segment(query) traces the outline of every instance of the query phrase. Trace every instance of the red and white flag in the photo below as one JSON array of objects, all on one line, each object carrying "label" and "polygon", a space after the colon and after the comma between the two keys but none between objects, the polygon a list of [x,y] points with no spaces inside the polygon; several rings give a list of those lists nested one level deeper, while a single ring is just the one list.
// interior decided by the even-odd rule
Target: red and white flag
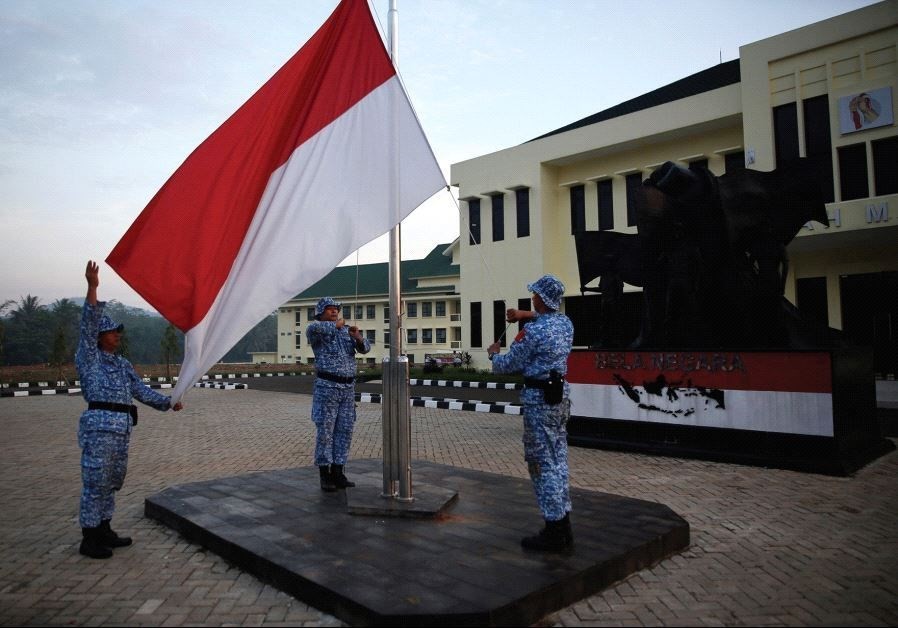
[{"label": "red and white flag", "polygon": [[105,260],[135,290],[186,335],[185,356],[172,400],[176,401],[249,330],[273,310],[327,274],[351,252],[392,228],[446,183],[376,27],[366,0],[343,0],[330,17],[300,51],[186,159],[145,208]]}]

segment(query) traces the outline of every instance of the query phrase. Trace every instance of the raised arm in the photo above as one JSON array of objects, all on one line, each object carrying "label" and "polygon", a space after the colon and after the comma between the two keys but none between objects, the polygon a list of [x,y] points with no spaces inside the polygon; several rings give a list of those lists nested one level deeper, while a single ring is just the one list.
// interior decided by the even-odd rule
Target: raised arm
[{"label": "raised arm", "polygon": [[85,275],[87,281],[88,287],[86,298],[87,302],[94,306],[97,304],[97,290],[99,283],[99,269],[98,264],[90,260],[88,260]]}]

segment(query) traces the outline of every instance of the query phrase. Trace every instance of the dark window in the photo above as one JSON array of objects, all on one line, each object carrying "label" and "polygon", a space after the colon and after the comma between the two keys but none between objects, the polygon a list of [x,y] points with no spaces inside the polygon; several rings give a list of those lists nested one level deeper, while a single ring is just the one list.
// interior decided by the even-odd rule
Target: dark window
[{"label": "dark window", "polygon": [[391,338],[390,331],[385,330],[384,333],[384,346],[389,348],[390,344],[390,340]]},{"label": "dark window", "polygon": [[898,374],[898,325],[894,322],[898,320],[898,272],[892,271],[840,276],[840,285],[843,334],[855,344],[873,347],[874,371],[882,375],[889,374]]},{"label": "dark window", "polygon": [[435,315],[438,317],[442,317],[446,316],[446,301],[435,301]]},{"label": "dark window", "polygon": [[642,172],[627,175],[625,180],[626,188],[627,210],[627,225],[632,226],[636,225],[636,207],[639,190],[642,184]]},{"label": "dark window", "polygon": [[690,170],[708,169],[708,161],[707,157],[702,159],[699,159],[689,162],[688,166]]},{"label": "dark window", "polygon": [[505,314],[506,309],[504,301],[493,301],[493,337],[502,347],[506,346],[506,335],[502,332],[506,329]]},{"label": "dark window", "polygon": [[598,224],[599,230],[612,230],[614,227],[613,202],[613,187],[612,180],[608,179],[597,182],[598,210]]},{"label": "dark window", "polygon": [[408,302],[407,305],[407,317],[417,317],[417,302]]},{"label": "dark window", "polygon": [[[530,298],[524,299],[518,299],[517,309],[522,310],[530,311],[531,309],[532,302]],[[520,331],[526,323],[526,321],[518,321],[518,330]]]},{"label": "dark window", "polygon": [[302,334],[298,333],[295,336],[295,348],[301,348],[301,335]]},{"label": "dark window", "polygon": [[417,329],[407,329],[407,342],[410,344],[417,344],[418,338]]},{"label": "dark window", "polygon": [[526,237],[530,235],[529,188],[522,188],[515,190],[516,202],[517,232],[517,237]]},{"label": "dark window", "polygon": [[840,179],[841,201],[869,197],[869,191],[867,173],[867,160],[865,143],[839,147],[838,151],[840,172]]},{"label": "dark window", "polygon": [[313,307],[309,307],[308,309],[307,307],[307,320],[310,321],[315,320],[315,309],[317,309]]},{"label": "dark window", "polygon": [[366,330],[365,334],[366,338],[369,342],[370,343],[375,343],[376,341],[376,331],[374,330]]},{"label": "dark window", "polygon": [[297,309],[295,313],[295,324],[301,324],[302,321],[301,310]]},{"label": "dark window", "polygon": [[374,319],[375,317],[375,306],[373,305],[367,305],[366,308],[366,318],[369,319]]},{"label": "dark window", "polygon": [[482,308],[480,302],[470,302],[470,324],[471,334],[470,341],[471,347],[482,347]]},{"label": "dark window", "polygon": [[355,305],[355,314],[354,318],[357,319],[362,319],[363,317],[363,306],[359,305]]},{"label": "dark window", "polygon": [[428,301],[421,303],[421,317],[432,317],[432,303]]},{"label": "dark window", "polygon": [[797,111],[797,104],[793,102],[773,108],[775,155],[778,167],[799,158]]},{"label": "dark window", "polygon": [[492,195],[491,200],[492,232],[492,241],[500,241],[504,240],[504,195]]},{"label": "dark window", "polygon": [[341,309],[341,313],[344,318],[348,320],[352,318],[352,308],[351,306],[347,306]]},{"label": "dark window", "polygon": [[446,344],[446,328],[436,328],[436,344]]},{"label": "dark window", "polygon": [[834,201],[832,151],[828,96],[824,95],[804,100],[803,105],[806,155],[810,162],[819,181],[824,202],[828,203]]},{"label": "dark window", "polygon": [[480,230],[480,199],[473,199],[468,201],[469,225],[469,245],[476,245],[480,244],[481,235]]},{"label": "dark window", "polygon": [[874,176],[876,195],[882,195],[898,193],[898,136],[891,137],[871,142],[873,157]]},{"label": "dark window", "polygon": [[388,305],[384,306],[384,322],[389,322],[390,318],[390,307],[391,306]]},{"label": "dark window", "polygon": [[429,329],[422,329],[422,343],[431,344],[433,341],[433,330],[428,328]]},{"label": "dark window", "polygon": [[796,279],[796,304],[803,320],[816,324],[824,326],[828,325],[828,311],[826,281],[826,277],[812,277]]},{"label": "dark window", "polygon": [[570,187],[570,203],[571,225],[571,233],[574,234],[585,230],[585,189],[583,185],[578,185]]},{"label": "dark window", "polygon": [[735,170],[745,168],[745,156],[744,151],[738,151],[736,152],[728,153],[724,155],[725,167],[725,172],[730,172]]}]

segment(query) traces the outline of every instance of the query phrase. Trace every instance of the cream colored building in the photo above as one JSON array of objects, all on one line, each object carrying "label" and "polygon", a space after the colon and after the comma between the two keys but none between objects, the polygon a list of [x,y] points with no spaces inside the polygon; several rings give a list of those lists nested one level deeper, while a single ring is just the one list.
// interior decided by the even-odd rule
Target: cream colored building
[{"label": "cream colored building", "polygon": [[[278,340],[274,363],[314,364],[314,355],[305,335],[307,324],[314,320],[315,306],[320,297],[331,296],[342,303],[342,314],[348,324],[358,326],[370,341],[371,352],[357,357],[364,364],[378,364],[389,355],[389,318],[388,263],[339,267],[278,309]],[[423,259],[402,261],[403,349],[411,362],[423,363],[428,354],[450,354],[461,347],[461,323],[459,285],[458,241],[437,246]]]},{"label": "cream colored building", "polygon": [[[877,371],[895,373],[898,330],[898,133],[894,121],[898,85],[898,0],[890,0],[741,47],[739,59],[715,66],[520,145],[452,165],[450,180],[457,187],[462,206],[459,247],[461,346],[473,354],[476,366],[487,367],[485,348],[502,333],[504,308],[525,305],[529,297],[525,285],[548,271],[558,275],[567,286],[564,308],[579,329],[587,330],[595,296],[581,296],[573,233],[579,229],[636,232],[628,190],[664,162],[703,163],[718,176],[737,166],[768,171],[796,156],[814,158],[828,195],[829,228],[811,224],[789,245],[790,271],[785,295],[807,313],[876,348]],[[574,344],[588,345],[588,333],[579,333]]]}]

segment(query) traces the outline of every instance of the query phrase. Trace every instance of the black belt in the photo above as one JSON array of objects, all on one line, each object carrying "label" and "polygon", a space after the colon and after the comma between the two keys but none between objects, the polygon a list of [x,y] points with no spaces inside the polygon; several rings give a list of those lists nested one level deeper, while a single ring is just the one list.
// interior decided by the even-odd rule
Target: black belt
[{"label": "black belt", "polygon": [[138,414],[136,405],[123,404],[108,402],[88,401],[88,410],[104,410],[125,413],[130,415],[132,420],[132,425],[136,425],[138,421]]},{"label": "black belt", "polygon": [[354,377],[344,377],[337,375],[320,371],[316,372],[317,377],[323,379],[335,382],[342,383],[346,384],[353,383],[355,379]]},{"label": "black belt", "polygon": [[543,380],[528,378],[524,378],[524,383],[526,387],[531,388],[546,389],[548,384],[548,380]]}]

